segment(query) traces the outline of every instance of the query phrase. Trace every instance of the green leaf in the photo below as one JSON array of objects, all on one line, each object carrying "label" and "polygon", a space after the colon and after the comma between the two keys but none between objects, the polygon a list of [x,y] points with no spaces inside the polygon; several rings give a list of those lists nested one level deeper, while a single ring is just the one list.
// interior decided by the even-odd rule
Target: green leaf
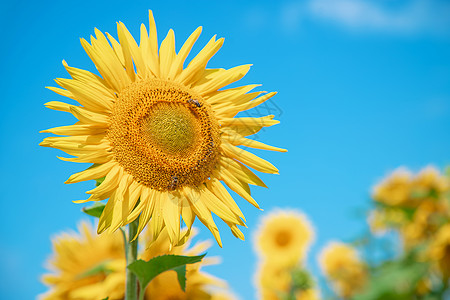
[{"label": "green leaf", "polygon": [[142,290],[145,290],[146,287],[150,282],[153,279],[158,275],[166,271],[170,270],[174,270],[177,274],[178,280],[183,291],[185,290],[186,282],[186,265],[200,262],[206,254],[198,256],[191,256],[169,255],[164,255],[153,258],[147,262],[142,260],[138,260],[128,265],[128,269],[129,269],[138,277],[140,285]]},{"label": "green leaf", "polygon": [[374,272],[366,289],[361,293],[352,298],[354,300],[371,300],[375,299],[392,300],[409,300],[413,298],[418,281],[425,277],[425,276],[429,270],[429,264],[427,263],[418,261],[418,255],[421,248],[420,246],[404,256],[404,257],[396,261],[392,261],[382,264],[374,270]]},{"label": "green leaf", "polygon": [[105,207],[105,204],[101,202],[96,202],[91,206],[82,208],[82,211],[87,214],[91,216],[99,218],[101,215]]},{"label": "green leaf", "polygon": [[303,269],[294,269],[291,274],[293,288],[296,290],[306,290],[312,288],[314,285],[313,279],[311,277],[308,271]]}]

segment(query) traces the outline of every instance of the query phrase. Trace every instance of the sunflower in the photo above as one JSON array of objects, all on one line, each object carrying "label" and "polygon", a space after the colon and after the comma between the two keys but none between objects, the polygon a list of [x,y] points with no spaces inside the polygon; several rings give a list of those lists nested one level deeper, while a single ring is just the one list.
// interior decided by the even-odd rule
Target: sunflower
[{"label": "sunflower", "polygon": [[373,199],[379,202],[389,206],[393,206],[404,205],[408,203],[410,199],[411,190],[412,186],[412,176],[411,172],[404,168],[398,168],[386,178],[381,182],[373,188]]},{"label": "sunflower", "polygon": [[307,251],[314,238],[314,231],[307,217],[302,213],[290,210],[277,210],[267,215],[263,220],[258,231],[255,236],[255,248],[262,258],[277,264],[294,266],[301,261],[305,260]]},{"label": "sunflower", "polygon": [[[123,243],[123,238],[119,232],[108,235],[97,235],[89,223],[81,222],[79,228],[80,235],[74,232],[61,234],[54,240],[54,255],[49,261],[49,269],[53,272],[43,276],[43,282],[51,288],[49,292],[41,296],[41,300],[95,300],[108,298],[112,300],[123,300],[125,295],[125,272],[126,264]],[[172,271],[165,272],[157,276],[146,288],[145,300],[166,300],[170,299],[191,300],[197,299],[212,300],[215,294],[221,295],[227,293],[225,282],[201,270],[202,266],[218,262],[210,258],[193,265],[187,265],[187,279],[186,292],[183,292],[179,286],[176,273]],[[184,245],[173,247],[171,251],[167,251],[168,237],[167,228],[164,228],[157,239],[140,251],[139,258],[146,260],[165,254],[190,255],[198,255],[205,252],[212,244],[208,241],[201,241],[190,247],[190,238]],[[144,238],[148,241],[151,234],[145,234]],[[191,239],[197,233],[194,229]]]},{"label": "sunflower", "polygon": [[429,254],[429,259],[434,262],[435,262],[443,277],[447,280],[450,278],[450,222],[440,228],[435,237],[431,242],[428,252]]},{"label": "sunflower", "polygon": [[94,164],[89,168],[71,176],[65,183],[73,183],[105,177],[98,187],[87,192],[91,196],[82,202],[109,199],[98,226],[98,233],[108,230],[112,232],[140,217],[138,235],[149,221],[156,235],[163,227],[167,227],[170,240],[174,246],[180,239],[180,216],[189,229],[197,216],[211,232],[221,246],[220,235],[211,213],[215,214],[227,223],[236,237],[244,238],[237,225],[244,226],[244,215],[221,182],[255,206],[260,207],[250,194],[249,184],[261,186],[266,186],[247,166],[261,172],[275,174],[279,172],[271,163],[237,146],[285,152],[286,150],[246,138],[265,127],[278,124],[273,115],[258,117],[234,117],[240,112],[256,107],[276,94],[251,91],[259,85],[249,85],[225,89],[224,87],[242,78],[249,71],[250,65],[243,65],[228,69],[205,69],[208,62],[221,47],[224,40],[213,37],[185,68],[184,63],[192,47],[200,35],[202,28],[197,28],[176,54],[174,32],[170,30],[158,49],[157,33],[153,13],[149,12],[149,33],[145,25],[141,25],[139,46],[122,22],[117,23],[118,39],[95,29],[95,37],[91,36],[91,42],[81,39],[82,45],[99,72],[100,76],[84,70],[71,67],[63,60],[64,66],[73,79],[56,79],[56,83],[62,88],[48,87],[54,92],[77,101],[80,105],[73,105],[56,101],[45,103],[48,108],[71,113],[79,121],[73,125],[58,127],[42,131],[61,136],[45,138],[41,145],[59,149],[74,157],[60,159],[67,161]]},{"label": "sunflower", "polygon": [[352,247],[346,244],[339,242],[330,242],[321,252],[319,255],[319,263],[323,273],[330,280],[333,285],[335,290],[341,297],[346,299],[351,297],[362,290],[366,284],[368,275],[366,266],[360,259],[356,250]]},{"label": "sunflower", "polygon": [[288,293],[290,289],[291,283],[291,270],[287,268],[268,262],[262,262],[259,266],[256,272],[255,280],[255,284],[257,288],[260,298],[264,300],[274,299],[278,299],[279,295]]},{"label": "sunflower", "polygon": [[53,273],[42,276],[42,281],[52,289],[49,292],[41,296],[41,300],[86,300],[103,299],[107,297],[112,300],[117,299],[123,299],[125,288],[125,270],[126,264],[123,243],[123,239],[119,232],[109,235],[96,235],[90,223],[84,222],[79,223],[79,234],[73,233],[64,233],[53,239],[53,244],[54,256],[48,260],[48,268]]},{"label": "sunflower", "polygon": [[319,292],[315,289],[310,287],[313,286],[309,273],[301,272],[307,276],[308,276],[308,286],[300,288],[295,286],[293,275],[296,269],[291,267],[286,267],[274,264],[270,261],[267,261],[260,264],[257,270],[255,278],[255,282],[258,292],[258,299],[267,300],[292,299],[287,295],[290,295],[296,299],[301,300],[315,300],[319,299]]}]

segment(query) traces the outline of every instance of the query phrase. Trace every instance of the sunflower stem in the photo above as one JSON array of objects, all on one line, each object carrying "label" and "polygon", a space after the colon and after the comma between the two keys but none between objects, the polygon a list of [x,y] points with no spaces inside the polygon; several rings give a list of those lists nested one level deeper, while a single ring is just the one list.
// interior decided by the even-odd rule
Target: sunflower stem
[{"label": "sunflower stem", "polygon": [[[136,220],[128,224],[128,240],[125,244],[126,260],[127,266],[136,261],[137,257],[138,241],[138,237],[132,241],[137,232],[139,222],[137,218]],[[137,279],[136,275],[127,268],[126,271],[126,289],[125,300],[138,300],[138,286]]]}]

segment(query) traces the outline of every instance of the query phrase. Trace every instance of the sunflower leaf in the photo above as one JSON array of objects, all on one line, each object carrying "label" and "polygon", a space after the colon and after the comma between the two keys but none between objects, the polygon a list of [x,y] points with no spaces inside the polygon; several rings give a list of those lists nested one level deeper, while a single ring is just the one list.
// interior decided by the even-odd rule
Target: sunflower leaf
[{"label": "sunflower leaf", "polygon": [[158,275],[166,271],[173,270],[177,273],[177,277],[181,288],[184,292],[186,284],[186,265],[200,262],[206,254],[198,256],[163,255],[155,257],[148,261],[138,260],[128,265],[128,269],[130,269],[138,278],[141,287],[143,291],[147,285]]},{"label": "sunflower leaf", "polygon": [[99,218],[101,215],[105,207],[105,204],[101,202],[96,202],[91,206],[82,208],[82,211],[87,214],[91,216]]}]

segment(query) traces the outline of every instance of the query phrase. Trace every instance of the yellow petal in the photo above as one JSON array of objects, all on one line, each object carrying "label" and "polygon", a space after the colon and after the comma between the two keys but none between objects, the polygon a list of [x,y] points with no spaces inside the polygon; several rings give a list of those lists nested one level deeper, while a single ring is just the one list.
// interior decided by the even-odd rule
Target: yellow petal
[{"label": "yellow petal", "polygon": [[239,66],[220,72],[210,80],[200,85],[195,85],[193,89],[199,92],[203,96],[207,95],[211,93],[244,77],[249,70],[251,65],[243,65]]},{"label": "yellow petal", "polygon": [[[238,100],[245,103],[234,105],[230,105],[226,106],[224,105],[219,107],[219,106],[215,107],[215,110],[219,112],[217,113],[219,118],[229,117],[233,117],[238,113],[242,111],[245,111],[255,107],[266,101],[275,95],[276,95],[276,92],[271,92],[273,93],[268,93],[251,101],[246,101],[246,103],[244,98]],[[245,95],[249,95],[251,94],[247,94]]]},{"label": "yellow petal", "polygon": [[60,159],[64,161],[72,162],[85,163],[102,164],[107,162],[113,159],[113,154],[108,152],[104,153],[103,151],[96,151],[91,153],[85,154],[80,154],[82,155],[77,154],[78,157],[69,158],[61,157],[57,157]]},{"label": "yellow petal", "polygon": [[105,176],[112,168],[116,163],[117,162],[112,161],[98,166],[95,166],[81,172],[73,174],[69,178],[65,183],[74,183],[89,180],[101,178]]},{"label": "yellow petal", "polygon": [[246,117],[240,118],[225,118],[219,119],[219,123],[224,127],[228,127],[243,136],[246,136],[254,134],[260,131],[263,127],[267,127],[272,126],[280,122],[276,120],[273,120],[274,116],[269,114],[268,116],[257,118]]},{"label": "yellow petal", "polygon": [[[207,101],[214,107],[214,105],[218,105],[224,103],[228,105],[235,102],[242,97],[247,93],[260,85],[254,84],[253,85],[249,85],[228,89],[222,91],[218,91],[206,97]],[[255,97],[251,97],[248,101],[254,98]]]},{"label": "yellow petal", "polygon": [[224,142],[220,145],[225,154],[245,164],[258,171],[266,173],[277,174],[279,173],[278,169],[269,162],[249,152],[237,147],[233,146],[230,144]]},{"label": "yellow petal", "polygon": [[162,208],[163,208],[163,203],[168,200],[167,192],[163,192],[155,191],[154,196],[154,208],[150,222],[150,229],[152,233],[153,239],[156,239],[159,235],[164,227]]},{"label": "yellow petal", "polygon": [[223,185],[221,184],[219,180],[218,180],[214,178],[206,183],[209,190],[213,193],[233,211],[233,213],[234,213],[240,217],[245,221],[246,221],[244,215],[234,200]]},{"label": "yellow petal", "polygon": [[170,69],[169,73],[167,77],[170,79],[175,79],[182,72],[183,66],[184,63],[193,46],[197,40],[202,31],[202,27],[200,26],[193,32],[183,45],[176,57]]},{"label": "yellow petal", "polygon": [[160,67],[160,77],[163,79],[168,79],[168,75],[173,62],[174,61],[176,56],[175,49],[175,40],[174,33],[172,29],[170,29],[165,39],[162,41],[159,55]]},{"label": "yellow petal", "polygon": [[211,58],[220,48],[223,44],[223,38],[222,38],[215,42],[215,35],[207,44],[192,60],[188,65],[186,69],[185,68],[177,78],[177,82],[178,81],[188,86],[190,86],[200,79],[203,73],[207,63]]},{"label": "yellow petal", "polygon": [[74,106],[63,102],[57,101],[51,101],[44,104],[47,108],[54,110],[61,111],[70,112],[70,107]]},{"label": "yellow petal", "polygon": [[79,135],[81,136],[92,135],[96,135],[104,133],[107,130],[103,127],[100,127],[96,125],[70,125],[68,126],[62,126],[40,131],[40,133],[52,133],[58,135],[71,135],[75,136]]},{"label": "yellow petal", "polygon": [[[160,73],[159,59],[158,54],[158,46],[157,33],[156,26],[152,11],[149,9],[149,32],[148,41],[147,52],[143,52],[143,56],[147,61],[148,67],[155,77],[159,77]],[[142,40],[146,37],[142,36],[142,30],[141,33],[141,46],[143,45]]]},{"label": "yellow petal", "polygon": [[233,213],[231,209],[221,201],[210,191],[206,188],[201,188],[200,191],[201,201],[204,203],[208,210],[214,213],[223,220],[234,224],[245,225],[242,221],[237,215]]},{"label": "yellow petal", "polygon": [[99,194],[114,190],[116,189],[119,184],[119,181],[123,173],[123,169],[119,164],[115,164],[111,169],[105,177],[104,181],[101,184],[95,188],[86,192],[88,194]]},{"label": "yellow petal", "polygon": [[240,145],[252,148],[267,150],[273,151],[286,152],[288,151],[285,149],[280,148],[268,145],[261,142],[245,138],[234,131],[230,129],[226,128],[225,127],[222,131],[228,135],[222,135],[222,140],[226,141],[231,144],[234,145]]},{"label": "yellow petal", "polygon": [[72,93],[77,101],[86,108],[95,112],[101,112],[110,113],[113,103],[111,99],[103,98],[105,97],[100,93],[85,83],[80,81],[68,79],[59,78],[55,80],[59,85]]},{"label": "yellow petal", "polygon": [[222,169],[220,172],[218,177],[225,182],[225,183],[230,189],[234,191],[239,195],[257,208],[260,209],[259,205],[258,204],[251,196],[247,187],[241,182],[235,178],[230,173],[225,170],[227,169]]},{"label": "yellow petal", "polygon": [[180,234],[180,220],[181,208],[180,204],[181,199],[177,196],[171,197],[170,195],[167,200],[162,204],[163,206],[162,210],[164,222],[166,226],[169,237],[171,243],[178,243],[179,238]]},{"label": "yellow petal", "polygon": [[201,222],[209,229],[215,238],[220,247],[222,247],[222,244],[219,231],[212,217],[211,213],[202,201],[198,190],[192,189],[188,189],[190,190],[186,190],[186,195],[191,206],[194,212],[198,217]]},{"label": "yellow petal", "polygon": [[109,41],[110,41],[114,51],[118,58],[122,66],[125,67],[125,59],[123,53],[122,47],[118,41],[112,36],[108,33],[106,33],[106,37],[107,36]]},{"label": "yellow petal", "polygon": [[88,124],[93,124],[104,125],[105,127],[109,126],[110,122],[109,118],[105,115],[92,112],[80,107],[72,106],[70,109],[71,113],[80,121],[83,123]]},{"label": "yellow petal", "polygon": [[[125,51],[125,48],[128,48],[135,65],[137,73],[140,77],[145,78],[147,74],[147,69],[143,59],[142,54],[135,40],[126,27],[122,22],[119,22],[118,25],[119,40],[121,41],[122,45],[122,49]],[[133,72],[134,74],[134,69],[131,69]],[[125,58],[125,52],[124,56]]]},{"label": "yellow petal", "polygon": [[77,80],[85,83],[103,95],[106,99],[114,99],[114,93],[112,89],[111,89],[106,81],[100,77],[86,70],[76,68],[68,66],[67,62],[63,59],[63,64],[65,68],[74,80]]},{"label": "yellow petal", "polygon": [[235,177],[241,181],[258,186],[264,187],[268,188],[267,187],[261,179],[250,170],[244,166],[244,165],[237,161],[233,159],[223,156],[219,162],[222,167],[231,171]]}]

